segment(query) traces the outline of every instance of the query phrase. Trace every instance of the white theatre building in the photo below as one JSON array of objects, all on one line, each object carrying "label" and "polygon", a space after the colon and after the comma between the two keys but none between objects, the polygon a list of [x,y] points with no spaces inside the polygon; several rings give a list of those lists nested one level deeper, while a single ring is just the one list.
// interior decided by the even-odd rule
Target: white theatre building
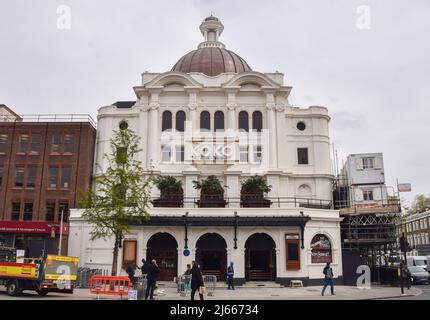
[{"label": "white theatre building", "polygon": [[[283,85],[284,75],[280,73],[264,73],[253,71],[244,59],[226,48],[219,40],[224,28],[220,20],[212,16],[205,19],[200,27],[204,40],[197,49],[183,56],[170,71],[163,73],[143,73],[141,85],[133,88],[137,98],[134,102],[120,102],[99,109],[95,172],[95,176],[108,165],[103,155],[110,152],[110,139],[121,121],[127,121],[130,127],[141,137],[142,151],[139,159],[146,170],[162,176],[172,176],[182,182],[184,194],[181,205],[174,207],[150,207],[151,219],[142,225],[133,225],[124,237],[119,259],[118,272],[123,274],[128,262],[155,258],[161,268],[161,280],[172,280],[175,276],[183,274],[187,264],[196,259],[205,274],[213,274],[225,280],[227,264],[234,261],[236,282],[264,280],[288,284],[291,279],[301,279],[305,284],[322,283],[324,263],[331,260],[336,279],[342,279],[342,266],[339,212],[332,209],[332,190],[333,174],[331,169],[328,112],[325,107],[313,106],[306,108],[293,107],[288,100],[292,87]],[[91,226],[81,219],[81,210],[72,210],[70,224],[69,255],[80,257],[82,267],[111,269],[113,239],[89,241]],[[211,175],[216,176],[225,187],[224,204],[220,207],[202,207],[198,201],[200,194],[193,186],[193,180],[202,180]],[[263,175],[272,190],[265,196],[266,206],[245,206],[241,199],[241,183],[253,175]],[[159,198],[159,191],[154,185],[152,197]]]}]

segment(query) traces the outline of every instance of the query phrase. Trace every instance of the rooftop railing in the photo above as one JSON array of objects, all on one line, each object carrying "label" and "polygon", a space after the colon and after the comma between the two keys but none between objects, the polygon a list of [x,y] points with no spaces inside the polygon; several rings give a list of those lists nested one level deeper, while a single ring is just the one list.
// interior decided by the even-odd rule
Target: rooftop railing
[{"label": "rooftop railing", "polygon": [[273,208],[303,208],[326,209],[332,209],[332,201],[328,200],[296,197],[265,197],[260,200],[245,200],[239,197],[225,197],[221,199],[206,199],[200,202],[201,198],[199,197],[185,197],[177,199],[166,199],[165,202],[167,205],[160,204],[157,200],[161,198],[152,198],[155,207],[168,207],[203,208]]},{"label": "rooftop railing", "polygon": [[91,124],[96,129],[96,122],[90,115],[86,114],[27,114],[25,115],[19,115],[19,119],[18,117],[6,115],[0,116],[0,122],[87,122]]}]

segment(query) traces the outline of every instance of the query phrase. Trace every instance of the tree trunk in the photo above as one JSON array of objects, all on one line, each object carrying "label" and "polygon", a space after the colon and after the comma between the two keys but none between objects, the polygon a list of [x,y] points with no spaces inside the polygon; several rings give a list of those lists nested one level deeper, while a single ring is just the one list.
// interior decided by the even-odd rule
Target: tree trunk
[{"label": "tree trunk", "polygon": [[115,233],[115,243],[113,253],[113,258],[112,267],[111,276],[116,276],[117,274],[118,255],[120,240],[121,242],[121,237],[120,233]]}]

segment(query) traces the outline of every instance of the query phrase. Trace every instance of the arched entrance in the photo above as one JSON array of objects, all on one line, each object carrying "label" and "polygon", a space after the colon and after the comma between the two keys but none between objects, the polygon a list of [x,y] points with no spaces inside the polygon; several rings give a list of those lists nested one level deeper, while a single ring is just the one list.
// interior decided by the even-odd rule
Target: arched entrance
[{"label": "arched entrance", "polygon": [[245,244],[245,276],[247,281],[274,281],[276,278],[276,245],[273,239],[268,235],[264,233],[256,233],[248,238]]},{"label": "arched entrance", "polygon": [[226,249],[227,245],[223,237],[218,234],[214,233],[208,233],[201,236],[198,240],[196,244],[196,260],[200,265],[203,275],[216,275],[217,279],[226,280],[227,253]]},{"label": "arched entrance", "polygon": [[173,277],[177,276],[178,252],[177,250],[178,246],[176,239],[171,235],[167,233],[156,233],[148,240],[147,247],[147,260],[148,262],[154,259],[156,260],[158,265],[160,268],[160,273],[159,280],[164,281],[173,281]]}]

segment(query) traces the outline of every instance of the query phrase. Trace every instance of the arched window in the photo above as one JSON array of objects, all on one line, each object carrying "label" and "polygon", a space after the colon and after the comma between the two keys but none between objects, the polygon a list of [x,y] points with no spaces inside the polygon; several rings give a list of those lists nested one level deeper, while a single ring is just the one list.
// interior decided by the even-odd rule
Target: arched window
[{"label": "arched window", "polygon": [[185,127],[186,115],[184,111],[178,111],[176,114],[176,130],[180,132],[184,132],[185,131]]},{"label": "arched window", "polygon": [[326,235],[320,234],[316,234],[318,235],[314,236],[311,242],[311,262],[314,263],[323,263],[332,262],[332,256],[331,243],[329,239]]},{"label": "arched window", "polygon": [[259,111],[255,111],[252,116],[252,126],[253,130],[258,131],[256,132],[261,132],[263,128],[263,120],[262,113]]},{"label": "arched window", "polygon": [[225,128],[224,121],[224,113],[221,111],[217,111],[216,113],[215,111],[214,127],[215,131],[222,130],[226,129]]},{"label": "arched window", "polygon": [[243,130],[247,132],[249,131],[249,117],[247,112],[245,111],[241,111],[239,114],[239,130]]},{"label": "arched window", "polygon": [[200,130],[203,131],[209,131],[211,130],[210,121],[210,113],[207,111],[202,111],[200,115]]},{"label": "arched window", "polygon": [[169,111],[164,111],[162,117],[162,131],[166,131],[167,130],[172,129],[172,113]]}]

